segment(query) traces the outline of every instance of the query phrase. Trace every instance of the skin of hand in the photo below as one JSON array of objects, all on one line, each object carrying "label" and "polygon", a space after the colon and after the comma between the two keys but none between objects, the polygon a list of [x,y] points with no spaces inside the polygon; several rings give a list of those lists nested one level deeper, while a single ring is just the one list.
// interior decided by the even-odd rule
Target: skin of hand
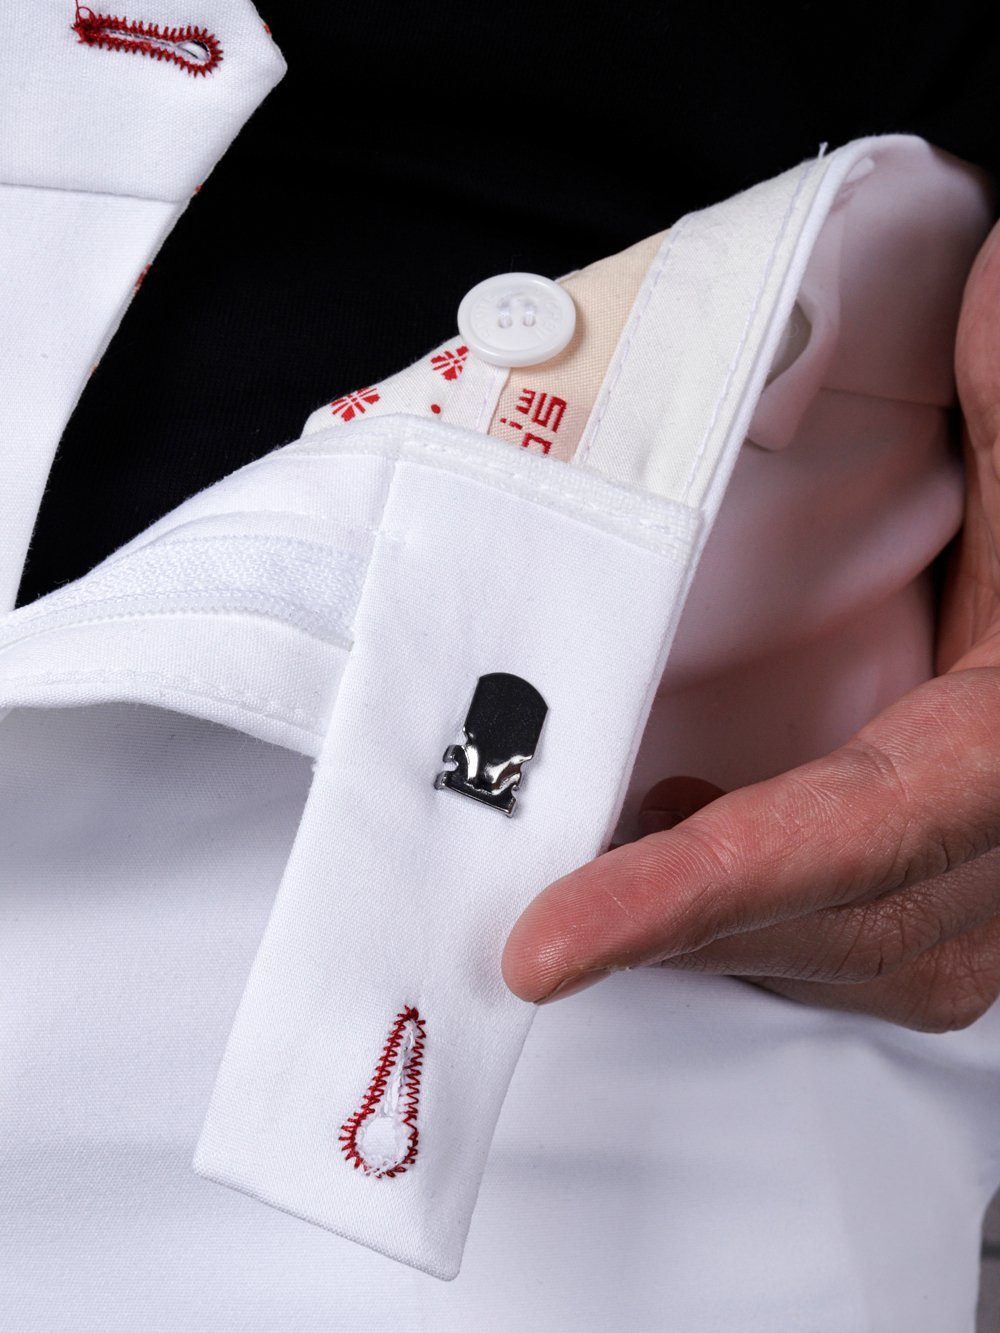
[{"label": "skin of hand", "polygon": [[795,1000],[869,1015],[929,1033],[964,1028],[981,1016],[1000,993],[1000,223],[981,249],[966,286],[956,344],[956,366],[967,470],[967,497],[963,529],[952,557],[940,614],[937,675],[880,714],[838,750],[814,762],[728,794],[695,779],[675,779],[654,788],[645,801],[646,827],[662,828],[637,842],[616,848],[549,886],[530,904],[512,929],[502,960],[505,980],[516,995],[536,1003],[563,997],[625,967],[659,965],[739,976]]}]

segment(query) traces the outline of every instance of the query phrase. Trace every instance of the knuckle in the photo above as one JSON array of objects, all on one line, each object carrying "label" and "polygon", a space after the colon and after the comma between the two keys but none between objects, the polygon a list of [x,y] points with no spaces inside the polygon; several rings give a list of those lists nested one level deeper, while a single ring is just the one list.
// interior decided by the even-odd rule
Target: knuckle
[{"label": "knuckle", "polygon": [[933,900],[916,894],[901,894],[883,903],[873,903],[869,909],[877,920],[882,958],[879,976],[891,975],[940,945],[946,934],[946,925]]},{"label": "knuckle", "polygon": [[973,937],[966,937],[928,953],[916,968],[911,982],[900,990],[897,1003],[901,1011],[896,1021],[922,1032],[941,1034],[968,1028],[985,1014],[1000,994],[1000,968],[994,955],[980,953]]},{"label": "knuckle", "polygon": [[905,763],[900,763],[889,751],[868,738],[859,735],[844,748],[843,755],[855,781],[863,785],[871,809],[877,813],[877,825],[864,831],[872,847],[878,846],[885,867],[882,888],[888,890],[945,875],[957,867],[987,852],[995,844],[997,832],[996,821],[964,820],[955,815],[938,828],[931,808],[913,792],[907,780]]},{"label": "knuckle", "polygon": [[934,913],[891,899],[854,908],[836,909],[841,915],[840,939],[830,979],[849,984],[866,984],[893,976],[913,960],[941,942],[942,926]]},{"label": "knuckle", "polygon": [[842,963],[836,976],[836,980],[848,984],[862,985],[872,983],[894,975],[902,964],[895,941],[884,941],[878,940],[855,952]]},{"label": "knuckle", "polygon": [[908,1006],[900,1020],[901,1024],[914,1030],[930,1034],[943,1034],[967,1028],[984,1015],[991,1002],[971,992],[963,991],[953,995],[941,994],[928,997],[915,1007]]},{"label": "knuckle", "polygon": [[895,939],[871,936],[866,929],[855,927],[853,937],[836,963],[828,979],[847,984],[866,984],[891,974],[899,967]]},{"label": "knuckle", "polygon": [[740,930],[749,918],[726,886],[744,881],[749,860],[738,830],[729,819],[703,816],[663,835],[654,835],[634,845],[629,868],[630,899],[656,906],[670,924],[674,947],[691,950],[711,942],[720,935]]}]

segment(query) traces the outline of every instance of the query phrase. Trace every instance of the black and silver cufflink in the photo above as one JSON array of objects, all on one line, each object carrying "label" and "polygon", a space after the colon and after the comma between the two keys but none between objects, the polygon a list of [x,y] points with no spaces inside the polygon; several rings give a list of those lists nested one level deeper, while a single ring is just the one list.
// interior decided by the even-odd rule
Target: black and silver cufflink
[{"label": "black and silver cufflink", "polygon": [[439,789],[447,788],[503,811],[508,816],[513,814],[522,777],[522,766],[533,757],[547,712],[547,704],[535,687],[518,676],[505,673],[490,673],[479,678],[464,724],[464,742],[449,746],[443,756],[444,763],[454,763],[456,768],[438,773],[434,786]]}]

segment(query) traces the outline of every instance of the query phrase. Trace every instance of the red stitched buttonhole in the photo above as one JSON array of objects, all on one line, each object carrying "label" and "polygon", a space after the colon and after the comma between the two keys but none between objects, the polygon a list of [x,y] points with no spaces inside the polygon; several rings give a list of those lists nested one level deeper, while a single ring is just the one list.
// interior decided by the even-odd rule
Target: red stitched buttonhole
[{"label": "red stitched buttonhole", "polygon": [[340,1136],[341,1149],[348,1161],[367,1175],[377,1178],[392,1178],[405,1172],[416,1159],[418,1148],[417,1120],[424,1046],[426,1033],[424,1021],[414,1007],[406,1007],[397,1016],[378,1058],[372,1079],[359,1108],[342,1126]]},{"label": "red stitched buttonhole", "polygon": [[103,49],[136,52],[158,60],[168,60],[194,75],[204,75],[215,69],[223,59],[222,48],[217,38],[205,28],[189,24],[182,27],[162,27],[155,23],[96,13],[87,7],[78,5],[73,28],[81,43]]}]

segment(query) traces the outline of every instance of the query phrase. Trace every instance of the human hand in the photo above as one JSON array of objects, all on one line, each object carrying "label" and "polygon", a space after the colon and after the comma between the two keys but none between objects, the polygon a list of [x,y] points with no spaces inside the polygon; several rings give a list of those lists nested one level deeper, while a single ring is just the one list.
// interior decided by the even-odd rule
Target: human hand
[{"label": "human hand", "polygon": [[968,281],[957,337],[956,362],[968,483],[965,518],[941,609],[937,676],[887,709],[832,755],[728,795],[692,779],[657,785],[644,802],[647,823],[657,810],[675,809],[682,822],[606,854],[551,885],[530,904],[513,928],[504,953],[504,976],[514,993],[533,1002],[560,998],[622,968],[653,964],[740,976],[801,1002],[870,1014],[928,1032],[964,1027],[982,1015],[1000,993],[1000,225],[987,239]]}]

